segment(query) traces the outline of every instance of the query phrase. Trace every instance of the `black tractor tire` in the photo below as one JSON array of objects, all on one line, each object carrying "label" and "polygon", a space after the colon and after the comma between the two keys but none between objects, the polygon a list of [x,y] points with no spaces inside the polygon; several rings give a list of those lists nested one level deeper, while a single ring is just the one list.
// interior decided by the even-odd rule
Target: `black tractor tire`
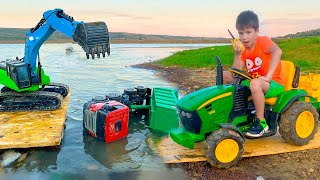
[{"label": "black tractor tire", "polygon": [[108,98],[110,100],[114,100],[120,102],[121,102],[121,95],[119,94],[114,93],[110,93],[105,97]]},{"label": "black tractor tire", "polygon": [[295,101],[283,114],[282,112],[279,124],[279,132],[284,140],[289,143],[292,144],[300,146],[304,145],[309,143],[310,140],[314,139],[314,135],[316,134],[318,126],[318,121],[319,115],[315,108],[309,103],[308,102],[300,101]]},{"label": "black tractor tire", "polygon": [[240,160],[241,160],[244,150],[243,146],[244,140],[239,133],[233,130],[229,129],[222,128],[212,133],[207,137],[206,142],[206,153],[207,161],[213,166],[219,168],[228,168],[235,165]]},{"label": "black tractor tire", "polygon": [[137,90],[133,88],[128,88],[124,90],[124,94],[126,94],[130,96],[136,96],[137,94]]}]

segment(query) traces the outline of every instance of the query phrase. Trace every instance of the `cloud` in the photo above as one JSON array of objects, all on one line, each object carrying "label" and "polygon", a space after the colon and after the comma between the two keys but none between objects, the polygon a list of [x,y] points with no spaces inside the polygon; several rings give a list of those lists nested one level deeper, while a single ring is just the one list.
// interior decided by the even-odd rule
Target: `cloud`
[{"label": "cloud", "polygon": [[263,29],[264,29],[272,36],[280,36],[293,33],[315,29],[320,28],[320,26],[318,22],[320,22],[320,18],[273,18],[271,19],[266,19],[264,20],[260,23]]},{"label": "cloud", "polygon": [[313,15],[314,14],[303,12],[296,12],[292,13],[288,13],[287,15],[291,17],[309,17]]},{"label": "cloud", "polygon": [[153,19],[149,17],[147,17],[137,16],[132,14],[120,13],[112,11],[108,11],[94,10],[80,10],[75,12],[78,12],[76,13],[83,14],[98,15],[102,16],[102,15],[114,18],[128,18],[138,20],[142,20]]},{"label": "cloud", "polygon": [[131,19],[142,20],[150,20],[154,18],[149,17],[134,17]]},{"label": "cloud", "polygon": [[308,18],[310,19],[304,18],[294,18],[296,19],[288,18],[276,18],[272,19],[267,19],[262,21],[261,24],[261,25],[276,24],[283,24],[294,25],[303,24],[307,24],[312,23],[317,24],[319,23],[316,23],[320,21],[320,18]]}]

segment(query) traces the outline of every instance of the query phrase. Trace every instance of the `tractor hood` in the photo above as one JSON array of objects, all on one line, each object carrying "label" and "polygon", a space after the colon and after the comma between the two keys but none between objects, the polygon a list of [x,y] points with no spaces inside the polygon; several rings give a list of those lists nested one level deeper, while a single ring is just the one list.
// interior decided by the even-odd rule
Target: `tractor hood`
[{"label": "tractor hood", "polygon": [[181,109],[190,111],[197,110],[200,106],[205,105],[205,103],[211,100],[214,100],[214,98],[220,98],[224,96],[225,95],[230,95],[225,93],[233,93],[234,91],[234,87],[235,86],[227,84],[229,85],[221,85],[208,87],[192,93],[185,96],[179,100],[178,99],[177,106]]}]

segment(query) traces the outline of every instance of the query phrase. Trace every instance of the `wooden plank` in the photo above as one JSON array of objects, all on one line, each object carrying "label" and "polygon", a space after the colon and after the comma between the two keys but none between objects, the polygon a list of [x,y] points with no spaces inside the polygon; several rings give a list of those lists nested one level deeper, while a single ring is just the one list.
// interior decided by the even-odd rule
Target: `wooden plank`
[{"label": "wooden plank", "polygon": [[52,111],[40,111],[18,112],[10,112],[0,113],[0,149],[21,148],[39,147],[52,146],[56,146],[60,145],[63,134],[67,111],[70,99],[70,94],[66,97],[65,97],[60,108],[56,110]]},{"label": "wooden plank", "polygon": [[[284,142],[279,133],[273,136],[265,138],[257,139],[246,139],[244,145],[244,152],[243,157],[247,157],[267,155],[285,153],[311,149],[315,149],[320,148],[320,132],[318,132],[313,140],[309,144],[302,146],[295,146]],[[205,141],[200,142],[195,144],[195,149],[189,149],[181,146],[177,144],[169,137],[164,137],[159,143],[155,145],[155,149],[163,159],[165,163],[171,163],[192,162],[207,161],[207,158],[205,156]]]}]

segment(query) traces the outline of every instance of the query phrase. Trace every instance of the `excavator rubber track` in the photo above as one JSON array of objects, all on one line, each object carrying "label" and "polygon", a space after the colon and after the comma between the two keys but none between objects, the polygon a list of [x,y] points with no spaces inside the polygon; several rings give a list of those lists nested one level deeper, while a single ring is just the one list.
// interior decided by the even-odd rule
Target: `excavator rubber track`
[{"label": "excavator rubber track", "polygon": [[42,91],[28,92],[23,92],[7,91],[0,94],[0,111],[3,112],[14,112],[21,111],[42,110],[48,110],[46,111],[58,109],[61,105],[63,98],[59,93]]},{"label": "excavator rubber track", "polygon": [[94,59],[96,54],[99,59],[100,57],[101,53],[104,58],[106,53],[110,56],[110,51],[109,34],[108,29],[105,23],[103,22],[92,22],[88,23],[82,23],[77,25],[75,32],[73,36],[73,40],[79,44],[83,49],[86,53],[87,59],[89,59],[89,55],[91,55],[93,60]]},{"label": "excavator rubber track", "polygon": [[67,85],[60,83],[50,83],[50,84],[45,86],[45,87],[40,90],[48,92],[52,92],[59,93],[64,99],[69,93],[69,87]]},{"label": "excavator rubber track", "polygon": [[19,111],[42,110],[54,110],[59,108],[64,97],[68,95],[69,91],[69,87],[67,85],[60,83],[52,83],[42,88],[37,91],[33,92],[16,92],[6,87],[1,88],[0,101],[0,111],[5,112]]},{"label": "excavator rubber track", "polygon": [[[51,83],[48,85],[44,85],[46,86],[38,90],[40,91],[53,92],[58,93],[65,98],[69,93],[69,87],[67,85],[60,83]],[[7,87],[3,87],[0,92],[2,93],[7,92],[14,92],[14,91]]]}]

